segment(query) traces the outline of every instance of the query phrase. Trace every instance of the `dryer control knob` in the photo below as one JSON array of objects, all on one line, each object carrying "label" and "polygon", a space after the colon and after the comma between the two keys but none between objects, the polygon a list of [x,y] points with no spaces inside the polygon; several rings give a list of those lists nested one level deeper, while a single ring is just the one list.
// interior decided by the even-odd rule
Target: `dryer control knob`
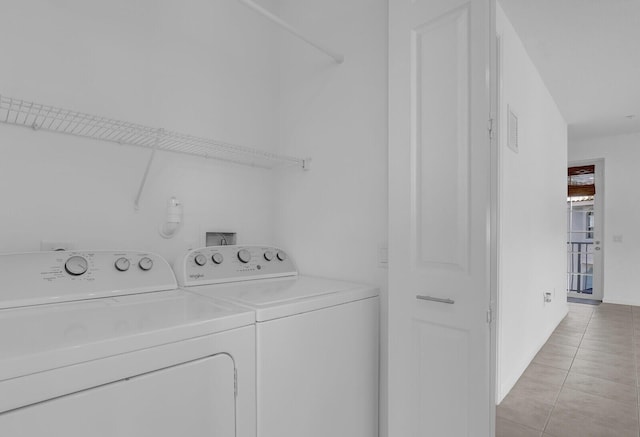
[{"label": "dryer control knob", "polygon": [[274,253],[271,251],[265,251],[264,254],[264,259],[267,261],[272,261],[274,257]]},{"label": "dryer control knob", "polygon": [[286,253],[282,251],[278,251],[277,254],[277,256],[278,260],[283,261],[287,259],[287,257]]},{"label": "dryer control knob", "polygon": [[251,259],[251,254],[249,251],[245,249],[241,249],[237,254],[238,259],[243,263],[248,263]]},{"label": "dryer control knob", "polygon": [[202,254],[197,254],[194,259],[195,263],[199,266],[203,266],[205,265],[207,261],[206,257]]},{"label": "dryer control knob", "polygon": [[84,274],[88,269],[88,262],[84,257],[80,256],[72,256],[66,261],[65,265],[65,269],[68,274],[75,276],[79,276]]},{"label": "dryer control knob", "polygon": [[119,257],[115,262],[115,268],[119,271],[123,272],[128,270],[130,267],[130,262],[127,258],[123,257]]},{"label": "dryer control knob", "polygon": [[153,261],[151,258],[147,257],[142,257],[144,258],[141,258],[138,264],[141,270],[146,271],[150,271],[153,266]]},{"label": "dryer control knob", "polygon": [[223,262],[224,258],[222,254],[220,253],[214,253],[211,258],[212,258],[212,261],[216,264],[220,264]]}]

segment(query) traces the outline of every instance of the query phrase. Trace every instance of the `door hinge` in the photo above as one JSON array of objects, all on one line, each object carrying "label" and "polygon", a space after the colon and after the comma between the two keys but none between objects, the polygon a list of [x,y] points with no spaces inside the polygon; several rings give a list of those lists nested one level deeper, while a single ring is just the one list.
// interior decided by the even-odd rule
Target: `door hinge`
[{"label": "door hinge", "polygon": [[489,138],[492,139],[494,138],[494,118],[490,118],[488,121],[488,124]]},{"label": "door hinge", "polygon": [[490,306],[486,313],[486,318],[487,324],[491,324],[493,320],[493,311],[491,307]]},{"label": "door hinge", "polygon": [[234,368],[234,395],[237,399],[238,393],[238,385],[237,370],[238,369]]}]

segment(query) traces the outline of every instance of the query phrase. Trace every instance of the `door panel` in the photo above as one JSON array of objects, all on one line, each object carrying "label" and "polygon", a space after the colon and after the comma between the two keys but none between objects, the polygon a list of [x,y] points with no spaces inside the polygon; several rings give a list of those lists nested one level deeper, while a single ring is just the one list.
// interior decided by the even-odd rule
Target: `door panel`
[{"label": "door panel", "polygon": [[490,326],[487,319],[491,293],[491,229],[493,157],[488,122],[495,101],[491,87],[495,43],[494,0],[453,1],[449,0],[390,0],[389,134],[390,222],[389,265],[389,436],[487,437],[493,433],[493,388],[491,383]]},{"label": "door panel", "polygon": [[[465,372],[459,373],[451,372],[452,362],[463,363],[469,363],[469,332],[465,330],[453,329],[448,326],[414,320],[414,332],[415,358],[416,368],[413,372],[420,384],[419,412],[438,412],[438,414],[421,414],[419,428],[425,433],[419,435],[448,436],[469,436],[468,423],[466,419],[469,415],[468,404],[459,400],[467,397],[470,389],[468,377]],[[441,351],[435,355],[433,351]],[[433,397],[432,393],[439,393]]]},{"label": "door panel", "polygon": [[415,190],[413,194],[418,215],[414,220],[418,246],[417,258],[421,268],[450,268],[466,271],[468,262],[469,189],[469,130],[468,123],[469,101],[469,7],[465,6],[428,23],[413,31],[412,74],[414,78],[412,94],[417,99],[414,104],[415,120],[412,124],[415,150]]}]

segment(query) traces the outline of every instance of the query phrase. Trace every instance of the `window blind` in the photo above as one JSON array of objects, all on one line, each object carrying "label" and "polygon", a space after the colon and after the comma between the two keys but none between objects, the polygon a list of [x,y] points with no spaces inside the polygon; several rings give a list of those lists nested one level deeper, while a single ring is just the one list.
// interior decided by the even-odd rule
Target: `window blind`
[{"label": "window blind", "polygon": [[596,194],[595,185],[595,165],[588,165],[584,166],[568,167],[568,197],[588,196],[592,196]]}]

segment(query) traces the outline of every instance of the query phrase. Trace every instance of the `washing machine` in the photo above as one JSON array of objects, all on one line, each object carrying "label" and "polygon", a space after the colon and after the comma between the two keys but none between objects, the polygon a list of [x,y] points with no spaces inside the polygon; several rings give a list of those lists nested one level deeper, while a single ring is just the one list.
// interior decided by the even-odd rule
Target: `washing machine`
[{"label": "washing machine", "polygon": [[172,269],[164,259],[150,252],[75,251],[71,252],[46,252],[0,255],[0,435],[15,437],[176,437],[256,437],[255,383],[255,313],[227,302],[219,302],[179,290]]},{"label": "washing machine", "polygon": [[196,295],[222,300],[252,309],[256,315],[257,403],[258,437],[374,437],[378,435],[379,291],[371,286],[329,279],[299,275],[292,259],[279,248],[267,246],[217,246],[192,250],[173,264],[179,285]]}]

